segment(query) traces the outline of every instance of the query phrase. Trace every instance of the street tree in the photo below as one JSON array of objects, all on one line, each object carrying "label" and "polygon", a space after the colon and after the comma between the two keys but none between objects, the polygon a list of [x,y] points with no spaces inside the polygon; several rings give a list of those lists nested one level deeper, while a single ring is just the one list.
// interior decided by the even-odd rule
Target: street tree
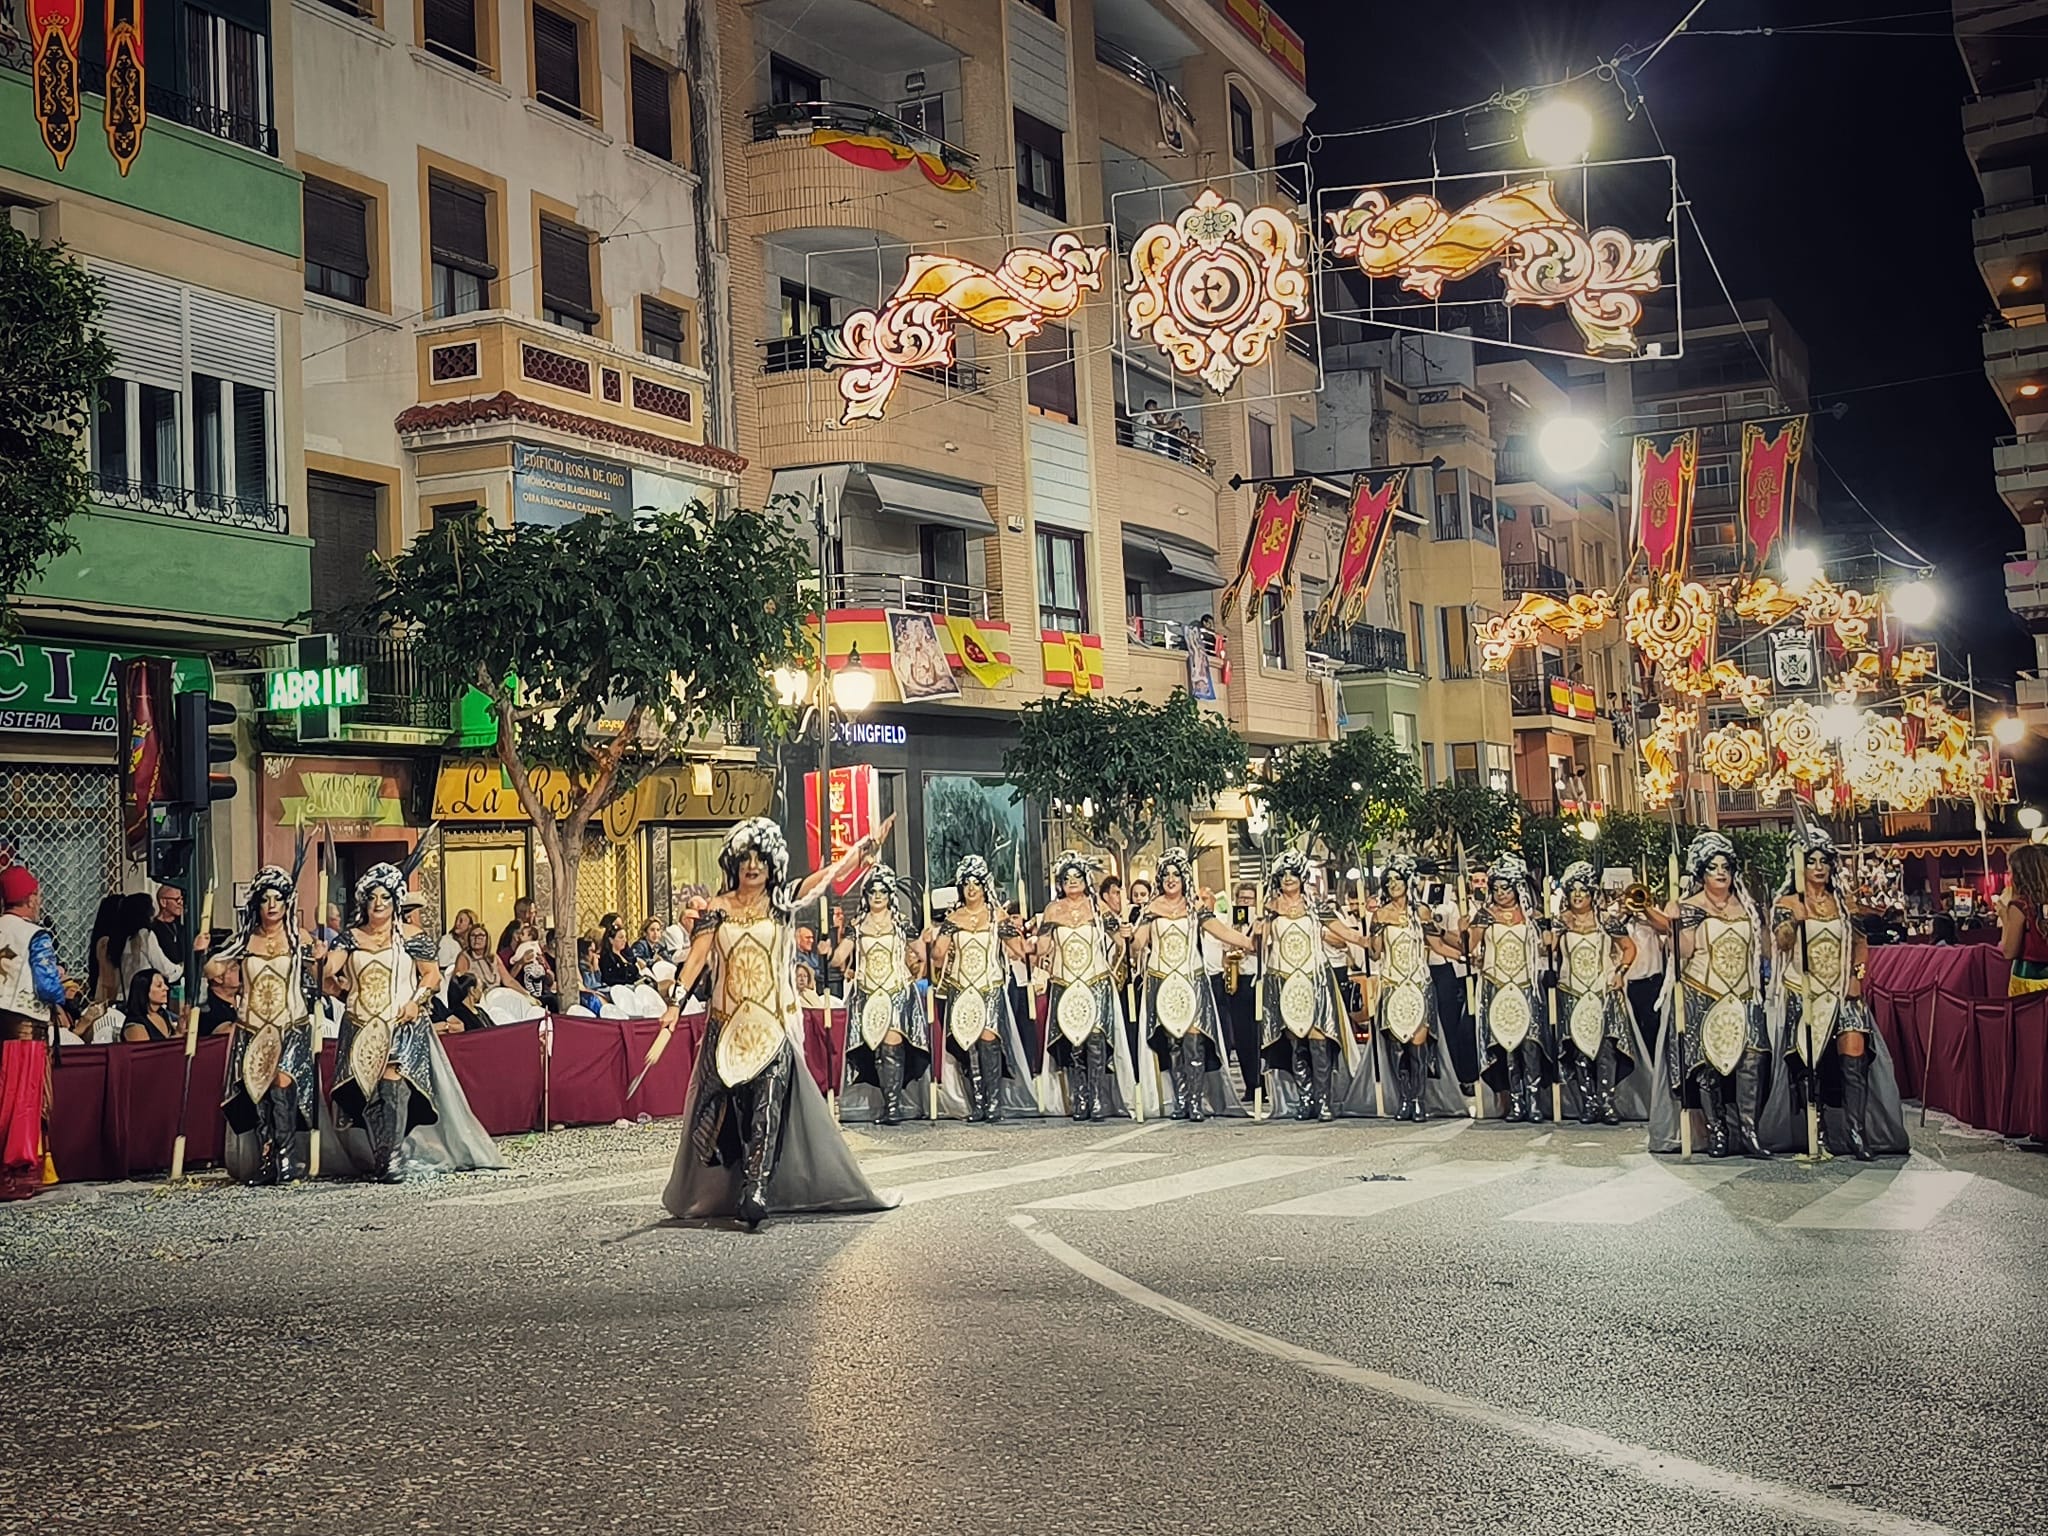
[{"label": "street tree", "polygon": [[1018,742],[1004,754],[1004,771],[1017,796],[1062,805],[1092,842],[1109,850],[1127,875],[1130,854],[1162,831],[1182,841],[1192,832],[1191,810],[1245,780],[1247,756],[1244,742],[1221,716],[1203,711],[1184,689],[1176,689],[1164,702],[1064,693],[1028,702],[1020,712]]},{"label": "street tree", "polygon": [[93,481],[81,447],[93,403],[115,360],[98,324],[106,304],[101,283],[59,246],[43,247],[0,220],[0,358],[5,358],[6,384],[0,391],[0,634],[11,630],[16,620],[10,598],[44,572],[50,561],[76,548],[67,524],[88,503]]},{"label": "street tree", "polygon": [[711,728],[731,721],[771,729],[780,723],[766,674],[804,654],[809,645],[799,584],[812,567],[808,553],[779,516],[749,510],[714,512],[700,506],[628,522],[592,514],[560,527],[500,527],[480,518],[440,521],[400,555],[380,561],[366,618],[408,641],[427,675],[449,678],[483,693],[497,726],[495,755],[539,836],[550,863],[558,972],[573,976],[577,881],[586,830],[607,805]]},{"label": "street tree", "polygon": [[1408,826],[1423,794],[1419,771],[1413,759],[1390,734],[1365,729],[1348,734],[1333,745],[1297,745],[1275,754],[1256,793],[1284,837],[1302,840],[1339,863],[1357,863],[1371,849]]},{"label": "street tree", "polygon": [[1525,806],[1516,795],[1480,784],[1444,783],[1423,792],[1411,821],[1411,834],[1417,850],[1449,869],[1461,845],[1474,869],[1505,851],[1521,852],[1519,831]]}]

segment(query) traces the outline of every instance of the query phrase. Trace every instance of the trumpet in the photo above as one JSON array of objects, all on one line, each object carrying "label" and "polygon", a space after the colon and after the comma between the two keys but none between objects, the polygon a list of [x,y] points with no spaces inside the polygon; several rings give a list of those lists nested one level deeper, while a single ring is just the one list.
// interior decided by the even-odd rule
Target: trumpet
[{"label": "trumpet", "polygon": [[1625,918],[1642,918],[1653,905],[1653,898],[1646,884],[1634,881],[1614,896],[1610,910]]}]

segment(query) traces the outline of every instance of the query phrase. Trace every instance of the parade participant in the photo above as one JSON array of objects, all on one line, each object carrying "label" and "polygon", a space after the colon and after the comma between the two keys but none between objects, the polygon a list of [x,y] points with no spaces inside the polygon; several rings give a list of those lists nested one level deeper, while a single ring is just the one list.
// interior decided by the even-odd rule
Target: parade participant
[{"label": "parade participant", "polygon": [[[1374,1009],[1378,1081],[1395,1085],[1395,1119],[1421,1123],[1432,1113],[1456,1117],[1466,1111],[1446,1041],[1438,1023],[1437,997],[1431,975],[1431,955],[1458,956],[1459,950],[1446,939],[1434,910],[1423,901],[1414,858],[1401,853],[1390,859],[1380,881],[1380,904],[1368,916],[1369,950],[1379,963],[1379,989]],[[1347,1114],[1371,1116],[1382,1112],[1370,1075],[1362,1072],[1355,1078],[1343,1107]]]},{"label": "parade participant", "polygon": [[[1241,1098],[1250,1103],[1261,1083],[1260,1030],[1255,1000],[1260,968],[1258,948],[1243,954],[1205,933],[1201,944],[1224,1035],[1219,1043],[1236,1060]],[[1240,931],[1256,935],[1259,893],[1254,882],[1241,881],[1235,889],[1230,923]]]},{"label": "parade participant", "polygon": [[256,1137],[256,1156],[249,1160],[248,1183],[266,1185],[292,1183],[305,1171],[295,1160],[297,1133],[315,1127],[317,1083],[311,1004],[317,983],[307,965],[325,960],[327,951],[298,929],[295,917],[295,884],[291,873],[275,865],[261,868],[253,878],[236,935],[208,960],[204,971],[210,983],[233,977],[239,981],[239,1010],[228,1050],[222,1106],[229,1128],[239,1136]]},{"label": "parade participant", "polygon": [[[1712,831],[1699,833],[1686,851],[1682,897],[1651,918],[1660,933],[1674,937],[1678,974],[1674,1008],[1684,1010],[1677,1027],[1666,1026],[1659,1039],[1657,1071],[1652,1084],[1651,1150],[1674,1151],[1681,1145],[1677,1116],[1696,1104],[1705,1117],[1710,1157],[1725,1158],[1738,1148],[1751,1158],[1771,1157],[1760,1138],[1764,1065],[1770,1050],[1761,981],[1763,923],[1740,884],[1734,847],[1724,835]],[[1732,1107],[1736,1129],[1731,1137],[1728,1113]]]},{"label": "parade participant", "polygon": [[910,1118],[924,1118],[932,1058],[929,1017],[915,980],[924,972],[925,946],[898,903],[905,895],[903,884],[886,864],[876,864],[860,883],[862,914],[832,959],[849,977],[847,1050],[841,1096],[841,1119],[858,1119],[867,1114],[855,1089],[870,1084],[879,1090],[873,1117],[880,1125],[898,1125],[907,1110]]},{"label": "parade participant", "polygon": [[1337,917],[1334,907],[1313,907],[1305,886],[1310,864],[1301,852],[1290,850],[1275,858],[1268,879],[1266,909],[1258,934],[1264,940],[1265,970],[1261,980],[1261,1055],[1269,1070],[1276,1115],[1292,1104],[1297,1120],[1332,1120],[1363,1063],[1323,953],[1323,942],[1364,945],[1365,936]]},{"label": "parade participant", "polygon": [[1621,915],[1603,916],[1597,906],[1599,879],[1591,863],[1577,860],[1560,877],[1565,909],[1548,938],[1556,969],[1561,1030],[1559,1034],[1560,1074],[1569,1066],[1566,1111],[1576,1110],[1580,1124],[1617,1124],[1622,1118],[1641,1119],[1647,1115],[1647,1094],[1630,1093],[1627,1114],[1617,1099],[1618,1084],[1631,1082],[1636,1065],[1648,1060],[1626,999],[1624,982],[1636,959],[1635,944]]},{"label": "parade participant", "polygon": [[926,945],[936,990],[942,1000],[945,1048],[964,1073],[969,1085],[969,1121],[997,1122],[1008,1112],[1037,1113],[1024,1043],[1010,1005],[1009,964],[1030,952],[1017,921],[992,901],[991,874],[987,860],[971,854],[957,864],[953,882],[961,900],[927,936]]},{"label": "parade participant", "polygon": [[1073,1119],[1099,1119],[1131,1113],[1133,1104],[1142,1105],[1132,1063],[1123,1042],[1121,1015],[1113,979],[1114,956],[1120,947],[1115,916],[1098,908],[1091,886],[1092,866],[1081,854],[1069,850],[1056,861],[1052,875],[1057,896],[1042,913],[1038,946],[1039,963],[1051,971],[1048,1018],[1050,1027],[1039,1095],[1041,1107],[1050,1115],[1065,1107]]},{"label": "parade participant", "polygon": [[1795,1111],[1810,1102],[1823,1112],[1828,1150],[1844,1150],[1860,1161],[1909,1151],[1903,1112],[1890,1059],[1861,995],[1867,960],[1867,942],[1853,925],[1850,900],[1833,840],[1822,827],[1807,827],[1792,834],[1805,840],[1802,860],[1796,840],[1783,889],[1773,906],[1772,923],[1777,954],[1768,994],[1773,1036],[1779,1043],[1793,1091],[1770,1096],[1762,1138],[1775,1151],[1803,1150],[1807,1137]]},{"label": "parade participant", "polygon": [[1207,979],[1201,940],[1206,937],[1239,954],[1253,950],[1254,939],[1225,923],[1192,893],[1193,863],[1185,849],[1173,848],[1162,854],[1156,872],[1160,890],[1144,910],[1129,939],[1132,962],[1143,974],[1143,1015],[1151,1050],[1169,1075],[1173,1092],[1172,1118],[1200,1121],[1211,1115],[1242,1115],[1246,1112],[1226,1069],[1228,1057],[1221,1017]]},{"label": "parade participant", "polygon": [[60,1017],[65,994],[53,936],[42,924],[40,884],[23,864],[11,863],[0,869],[0,1200],[27,1199],[42,1187],[45,1157],[45,1120],[50,1074],[49,1052],[53,1020]]},{"label": "parade participant", "polygon": [[[803,1026],[793,979],[792,913],[826,887],[866,864],[888,833],[894,817],[792,890],[787,842],[774,822],[757,816],[732,828],[720,851],[721,888],[698,920],[676,979],[675,996],[688,997],[702,975],[710,978],[709,1008],[686,1102],[684,1134],[661,1201],[674,1217],[689,1220],[736,1216],[753,1231],[772,1210],[873,1211],[887,1206],[864,1179],[803,1059]],[[661,1045],[674,1028],[679,1014],[673,1005],[663,1020]]]},{"label": "parade participant", "polygon": [[1472,915],[1473,969],[1477,979],[1477,1008],[1485,1063],[1481,1076],[1485,1085],[1508,1093],[1505,1121],[1541,1123],[1549,1118],[1545,1090],[1556,1051],[1544,1001],[1540,971],[1542,929],[1525,863],[1513,854],[1499,857],[1485,876],[1486,902]]}]

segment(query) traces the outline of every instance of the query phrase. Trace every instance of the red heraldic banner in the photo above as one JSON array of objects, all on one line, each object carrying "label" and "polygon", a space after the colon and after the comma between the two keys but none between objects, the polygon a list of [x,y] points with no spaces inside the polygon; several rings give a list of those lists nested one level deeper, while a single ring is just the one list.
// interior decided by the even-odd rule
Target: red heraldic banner
[{"label": "red heraldic banner", "polygon": [[1776,541],[1789,535],[1792,518],[1794,485],[1808,427],[1808,417],[1799,415],[1745,422],[1741,466],[1741,511],[1744,537],[1749,550],[1751,570],[1760,569]]},{"label": "red heraldic banner", "polygon": [[142,27],[144,0],[106,0],[106,47],[105,128],[110,149],[123,177],[127,176],[140,151],[146,120],[146,81]]},{"label": "red heraldic banner", "polygon": [[[830,769],[830,849],[825,848],[821,830],[821,802],[818,773],[805,773],[806,823],[811,868],[819,870],[876,827],[879,798],[877,772],[872,764],[864,764]],[[864,873],[856,868],[834,883],[833,893],[841,896],[852,890]]]},{"label": "red heraldic banner", "polygon": [[1332,629],[1347,629],[1363,620],[1369,594],[1403,498],[1409,472],[1408,468],[1364,472],[1355,478],[1347,527],[1334,585],[1310,622],[1310,637],[1319,637]]},{"label": "red heraldic banner", "polygon": [[125,839],[130,859],[139,861],[147,858],[152,804],[172,799],[166,739],[172,728],[172,664],[164,658],[133,658],[118,662],[116,691],[118,739]]},{"label": "red heraldic banner", "polygon": [[1298,546],[1307,481],[1286,486],[1283,494],[1272,487],[1264,488],[1256,515],[1248,528],[1237,578],[1222,592],[1217,613],[1227,623],[1241,593],[1245,598],[1245,612],[1250,618],[1268,590],[1279,586],[1284,604],[1293,594],[1293,568]]},{"label": "red heraldic banner", "polygon": [[86,0],[27,0],[28,20],[33,53],[32,98],[43,140],[60,171],[77,141],[80,106],[78,56]]},{"label": "red heraldic banner", "polygon": [[1638,541],[1653,569],[1682,576],[1689,551],[1689,533],[1696,479],[1698,436],[1696,427],[1680,431],[1639,436],[1634,439],[1632,489],[1637,515]]}]

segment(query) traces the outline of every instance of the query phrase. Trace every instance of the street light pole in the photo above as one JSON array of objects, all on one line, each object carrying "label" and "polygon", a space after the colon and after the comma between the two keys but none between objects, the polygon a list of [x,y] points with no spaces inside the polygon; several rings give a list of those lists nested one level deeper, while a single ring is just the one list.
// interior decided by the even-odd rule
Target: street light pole
[{"label": "street light pole", "polygon": [[[826,512],[823,491],[823,477],[820,473],[814,484],[813,506],[819,580],[818,645],[815,697],[819,723],[819,743],[817,760],[820,830],[820,868],[829,867],[834,857],[830,785],[830,717],[832,704],[829,682],[827,633],[830,602]],[[821,894],[821,922],[825,913],[822,904],[830,898]]]}]

